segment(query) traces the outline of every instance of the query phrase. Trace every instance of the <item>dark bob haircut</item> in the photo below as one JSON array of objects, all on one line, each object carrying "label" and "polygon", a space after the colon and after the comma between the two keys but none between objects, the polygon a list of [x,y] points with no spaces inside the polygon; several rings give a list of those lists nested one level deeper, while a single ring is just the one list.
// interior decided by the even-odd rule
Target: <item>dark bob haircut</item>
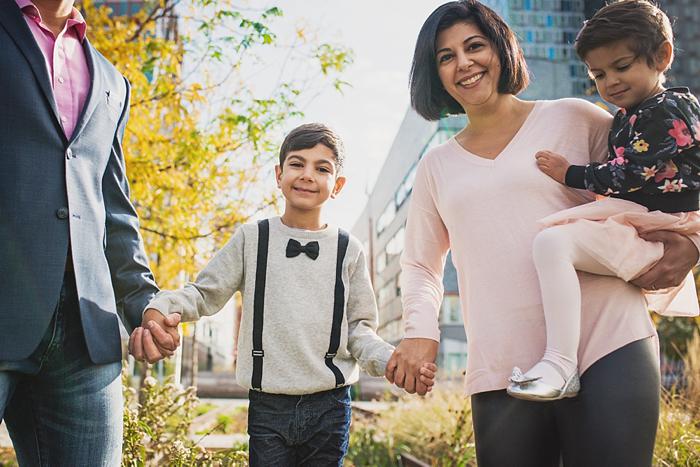
[{"label": "dark bob haircut", "polygon": [[526,88],[529,83],[528,71],[522,50],[513,31],[494,11],[476,0],[461,0],[447,3],[437,8],[427,19],[420,30],[416,44],[410,75],[410,86],[411,106],[426,120],[438,120],[446,114],[464,114],[463,107],[445,91],[438,75],[436,57],[436,41],[439,33],[458,23],[465,22],[475,24],[491,42],[497,51],[501,67],[501,71],[498,87],[498,93],[516,95]]},{"label": "dark bob haircut", "polygon": [[585,22],[575,41],[575,51],[584,62],[589,52],[597,48],[610,45],[620,41],[626,41],[631,49],[637,56],[645,58],[649,66],[654,65],[659,48],[666,40],[673,45],[673,34],[671,22],[665,13],[653,4],[645,0],[626,0],[618,2],[611,3],[598,10],[591,19]]},{"label": "dark bob haircut", "polygon": [[324,124],[318,123],[307,123],[294,128],[285,138],[280,148],[279,157],[279,165],[282,167],[287,156],[290,152],[300,150],[313,148],[318,144],[322,144],[327,147],[334,153],[335,159],[336,171],[340,173],[344,160],[344,147],[340,138],[334,131]]}]

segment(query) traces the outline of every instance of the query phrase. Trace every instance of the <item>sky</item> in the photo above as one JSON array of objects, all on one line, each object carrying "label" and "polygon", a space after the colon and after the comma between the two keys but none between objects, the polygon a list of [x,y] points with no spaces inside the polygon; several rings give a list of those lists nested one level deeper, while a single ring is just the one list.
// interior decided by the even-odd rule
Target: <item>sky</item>
[{"label": "sky", "polygon": [[[294,26],[303,25],[315,31],[321,41],[341,44],[352,49],[354,53],[354,62],[341,77],[352,85],[340,94],[331,90],[324,92],[303,109],[305,114],[304,121],[316,121],[326,123],[339,133],[345,144],[346,154],[344,174],[347,178],[347,184],[337,199],[330,201],[325,211],[326,221],[350,230],[363,209],[376,177],[387,155],[409,105],[408,78],[415,42],[421,26],[430,13],[446,0],[278,0],[267,4],[281,7],[285,15],[276,24]],[[252,5],[266,4],[258,0],[253,0]],[[302,122],[296,119],[292,126]]]}]

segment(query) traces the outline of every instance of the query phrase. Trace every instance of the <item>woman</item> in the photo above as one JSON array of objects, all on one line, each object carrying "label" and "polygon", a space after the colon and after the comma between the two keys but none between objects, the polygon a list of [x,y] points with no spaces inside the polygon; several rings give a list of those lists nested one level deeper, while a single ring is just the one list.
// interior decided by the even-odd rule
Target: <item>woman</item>
[{"label": "woman", "polygon": [[[426,119],[437,120],[444,112],[468,114],[468,125],[446,143],[430,151],[420,163],[413,191],[406,230],[406,245],[402,259],[402,289],[406,333],[387,367],[387,378],[410,392],[424,393],[427,389],[418,376],[421,362],[435,358],[439,337],[438,314],[442,296],[442,273],[447,250],[451,250],[457,272],[468,345],[466,388],[471,400],[478,462],[480,466],[558,466],[561,457],[566,465],[650,466],[658,416],[659,389],[657,340],[640,289],[617,278],[580,274],[583,303],[579,357],[583,390],[576,399],[539,403],[510,398],[505,391],[513,366],[530,367],[540,358],[545,344],[544,323],[538,284],[532,260],[532,240],[539,229],[537,220],[557,211],[590,201],[590,194],[560,186],[538,170],[533,156],[541,148],[567,154],[572,163],[581,164],[604,157],[611,116],[592,104],[576,99],[530,102],[515,97],[528,83],[526,66],[513,32],[493,11],[473,0],[447,3],[434,11],[424,24],[418,38],[411,75],[412,106]],[[638,286],[666,287],[679,283],[699,258],[695,240],[663,231],[647,239],[664,242],[666,254],[656,267],[634,282]]]}]

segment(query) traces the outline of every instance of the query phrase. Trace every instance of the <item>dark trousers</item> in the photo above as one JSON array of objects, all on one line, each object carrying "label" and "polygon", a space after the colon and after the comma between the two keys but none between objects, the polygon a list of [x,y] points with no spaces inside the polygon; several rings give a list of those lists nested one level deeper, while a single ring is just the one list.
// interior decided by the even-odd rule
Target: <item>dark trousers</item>
[{"label": "dark trousers", "polygon": [[471,397],[478,466],[483,467],[558,467],[561,459],[565,467],[614,467],[627,466],[642,467],[651,465],[659,412],[660,387],[658,361],[653,339],[644,339],[629,344],[602,358],[588,369],[581,377],[581,393],[575,398],[551,402],[532,402],[512,398],[503,390],[476,394]]},{"label": "dark trousers", "polygon": [[20,466],[99,466],[118,467],[121,462],[123,401],[120,376],[121,362],[96,366],[90,361],[81,325],[75,283],[72,273],[67,272],[54,316],[39,346],[28,358],[18,361],[0,361],[0,420],[4,417]]},{"label": "dark trousers", "polygon": [[249,395],[250,402],[248,418],[249,448],[250,467],[325,466],[341,466],[348,449],[351,412],[349,386],[312,394],[298,396],[271,394],[250,390]]}]

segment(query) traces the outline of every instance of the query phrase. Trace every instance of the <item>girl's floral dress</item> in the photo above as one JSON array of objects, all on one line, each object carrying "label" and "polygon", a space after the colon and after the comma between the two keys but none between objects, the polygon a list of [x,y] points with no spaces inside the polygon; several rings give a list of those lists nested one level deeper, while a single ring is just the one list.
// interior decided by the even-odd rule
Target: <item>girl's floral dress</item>
[{"label": "girl's floral dress", "polygon": [[[663,255],[663,245],[642,241],[637,233],[664,230],[688,234],[700,232],[699,194],[700,190],[700,104],[687,88],[671,88],[646,100],[633,109],[620,109],[615,116],[609,135],[607,161],[603,163],[594,162],[584,166],[571,166],[566,175],[566,184],[571,187],[585,189],[601,195],[597,201],[556,213],[540,221],[545,226],[550,226],[575,223],[574,231],[580,244],[623,279],[628,281],[644,273]],[[646,292],[649,308],[666,315],[698,315],[698,302],[691,274],[683,285],[669,290]]]}]

